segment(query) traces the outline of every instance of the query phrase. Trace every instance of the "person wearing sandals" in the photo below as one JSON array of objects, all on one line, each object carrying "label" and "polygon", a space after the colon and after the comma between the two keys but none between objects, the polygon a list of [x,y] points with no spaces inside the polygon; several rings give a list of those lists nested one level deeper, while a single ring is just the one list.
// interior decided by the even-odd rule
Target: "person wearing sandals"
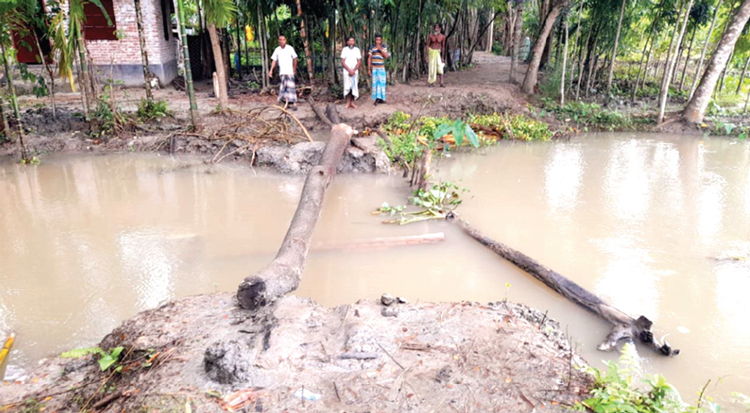
[{"label": "person wearing sandals", "polygon": [[375,45],[371,47],[368,59],[368,68],[370,75],[372,78],[372,90],[371,97],[375,100],[374,104],[386,104],[386,78],[385,61],[389,56],[386,45],[382,43],[382,35],[375,35]]},{"label": "person wearing sandals", "polygon": [[425,59],[428,64],[428,86],[433,88],[438,76],[439,74],[440,87],[444,87],[443,80],[444,66],[442,56],[445,51],[445,41],[446,37],[442,34],[440,24],[435,24],[433,33],[428,36],[427,45],[427,49],[425,55]]},{"label": "person wearing sandals", "polygon": [[269,70],[269,78],[273,78],[273,73],[278,61],[280,79],[281,79],[277,101],[287,106],[292,110],[296,110],[297,95],[296,90],[295,74],[297,69],[298,57],[293,47],[287,44],[286,37],[282,35],[278,37],[279,45],[274,51],[271,58],[272,64]]}]

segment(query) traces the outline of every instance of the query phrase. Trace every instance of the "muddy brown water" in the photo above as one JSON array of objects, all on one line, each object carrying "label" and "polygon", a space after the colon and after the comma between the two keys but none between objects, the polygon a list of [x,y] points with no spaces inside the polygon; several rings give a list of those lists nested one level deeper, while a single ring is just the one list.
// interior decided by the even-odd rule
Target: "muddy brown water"
[{"label": "muddy brown water", "polygon": [[[750,394],[750,299],[750,238],[750,145],[732,140],[661,135],[594,134],[559,143],[507,143],[475,153],[436,161],[439,178],[455,180],[471,190],[459,210],[463,217],[492,237],[530,255],[634,315],[644,314],[655,321],[656,329],[684,353],[670,360],[640,350],[646,371],[663,373],[690,402],[707,379],[722,383],[711,393],[723,397],[733,390]],[[232,165],[185,167],[191,161],[155,155],[127,154],[119,155],[45,158],[40,166],[0,165],[0,332],[15,330],[18,336],[10,361],[9,374],[33,367],[44,356],[95,343],[126,318],[171,299],[194,294],[234,290],[241,279],[266,265],[273,257],[295,208],[304,178],[279,175]],[[399,176],[339,176],[329,191],[299,294],[332,306],[387,292],[415,301],[518,301],[540,309],[561,323],[586,359],[596,367],[617,355],[598,352],[595,347],[608,331],[606,324],[563,299],[442,221],[402,226],[381,225],[381,219],[369,213],[384,201],[402,204],[409,191]],[[329,248],[356,240],[444,232],[447,240],[438,244],[356,249]]]}]

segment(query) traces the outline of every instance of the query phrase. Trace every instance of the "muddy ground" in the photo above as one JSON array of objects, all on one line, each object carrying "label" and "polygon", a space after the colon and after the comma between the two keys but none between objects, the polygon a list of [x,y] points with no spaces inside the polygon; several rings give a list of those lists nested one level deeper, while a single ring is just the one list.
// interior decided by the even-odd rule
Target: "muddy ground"
[{"label": "muddy ground", "polygon": [[[37,156],[57,152],[167,151],[203,154],[212,160],[218,152],[220,158],[238,147],[224,147],[228,137],[214,131],[237,120],[236,116],[213,114],[219,100],[212,97],[212,86],[207,83],[198,83],[196,87],[200,118],[198,131],[187,133],[189,103],[185,93],[168,86],[155,92],[155,97],[166,101],[176,117],[157,120],[144,125],[130,125],[117,133],[116,137],[98,136],[82,118],[80,96],[74,93],[57,93],[56,98],[58,109],[57,117],[53,117],[46,98],[26,96],[20,98],[26,135],[25,140],[30,153]],[[445,75],[445,88],[428,88],[425,79],[415,80],[408,84],[396,84],[388,87],[388,103],[376,106],[363,88],[357,109],[344,109],[344,101],[331,97],[324,87],[312,93],[322,109],[329,102],[336,105],[342,121],[361,131],[377,127],[386,121],[392,113],[399,110],[414,114],[460,117],[468,113],[523,112],[527,110],[527,101],[516,85],[508,83],[509,59],[482,53],[477,53],[475,67]],[[235,112],[245,112],[277,103],[274,93],[250,93],[244,87],[236,86],[231,92],[230,107]],[[327,127],[321,123],[303,96],[297,111],[292,112],[309,131],[315,141],[327,141]],[[350,155],[343,170],[366,172],[387,171],[374,165],[382,162],[367,154],[367,148],[359,147],[364,153],[355,152]],[[115,91],[116,106],[125,111],[135,111],[145,92],[137,88]],[[252,150],[242,150],[226,159],[253,161],[253,165],[268,166],[286,172],[305,171],[303,168],[255,158]],[[0,158],[20,159],[20,148],[18,144],[6,143],[0,146]],[[252,146],[257,149],[266,146],[287,146],[295,140],[281,142],[266,140]],[[290,129],[299,129],[290,118],[285,121]]]},{"label": "muddy ground", "polygon": [[184,298],[142,313],[125,322],[100,342],[102,349],[123,346],[123,360],[103,373],[92,354],[79,359],[48,358],[24,383],[7,383],[0,387],[4,411],[45,411],[180,412],[260,411],[379,412],[502,412],[561,411],[583,397],[591,379],[574,367],[584,363],[573,351],[557,323],[540,312],[521,305],[503,302],[491,304],[457,303],[384,304],[380,299],[363,300],[353,304],[334,308],[321,307],[310,300],[291,296],[256,314],[239,309],[233,296],[227,293]]}]

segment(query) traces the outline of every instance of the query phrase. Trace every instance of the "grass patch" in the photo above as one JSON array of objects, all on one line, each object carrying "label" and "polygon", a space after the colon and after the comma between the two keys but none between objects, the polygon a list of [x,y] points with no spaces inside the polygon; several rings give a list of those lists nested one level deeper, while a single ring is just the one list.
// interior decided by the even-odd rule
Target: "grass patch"
[{"label": "grass patch", "polygon": [[592,128],[601,130],[614,131],[630,130],[635,129],[635,125],[646,123],[642,120],[635,120],[631,116],[625,115],[619,112],[606,109],[595,103],[579,102],[571,102],[561,106],[556,102],[548,99],[544,99],[544,109],[555,114],[557,119],[577,124],[582,126],[587,129]]},{"label": "grass patch", "polygon": [[525,141],[548,140],[555,136],[546,123],[521,115],[495,114],[487,115],[471,115],[465,120],[454,120],[447,117],[420,117],[414,120],[409,113],[399,111],[392,114],[388,121],[382,127],[388,138],[390,145],[380,138],[379,143],[391,161],[410,164],[421,155],[422,151],[427,148],[437,151],[449,152],[453,148],[469,145],[476,147],[491,145],[502,139],[512,139]]}]

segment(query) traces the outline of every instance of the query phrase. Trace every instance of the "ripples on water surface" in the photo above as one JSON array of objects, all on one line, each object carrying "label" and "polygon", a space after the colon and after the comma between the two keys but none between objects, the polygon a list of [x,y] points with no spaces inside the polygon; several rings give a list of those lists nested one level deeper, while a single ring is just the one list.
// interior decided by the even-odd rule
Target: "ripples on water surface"
[{"label": "ripples on water surface", "polygon": [[[662,372],[690,400],[707,379],[725,378],[717,393],[750,392],[749,263],[730,259],[748,257],[750,247],[750,145],[731,140],[655,135],[597,134],[561,143],[507,143],[479,153],[438,161],[440,178],[458,180],[471,191],[460,210],[464,218],[492,237],[522,251],[605,298],[627,313],[647,315],[683,354],[667,360],[642,351],[650,370]],[[266,265],[273,257],[289,223],[303,183],[302,178],[268,174],[239,167],[221,166],[206,174],[206,167],[178,168],[185,163],[156,155],[128,155],[45,159],[41,166],[0,165],[0,331],[12,329],[19,333],[11,363],[28,367],[45,355],[96,342],[125,318],[177,296],[234,290],[241,278]],[[608,331],[607,325],[547,290],[511,265],[467,239],[448,224],[437,222],[401,227],[381,225],[369,212],[383,202],[401,203],[408,192],[400,178],[378,176],[339,176],[329,192],[299,293],[327,305],[342,304],[388,292],[416,301],[469,300],[483,302],[509,299],[535,306],[560,321],[589,361],[600,367],[599,359],[616,357],[596,352],[595,347]],[[315,248],[354,240],[445,231],[447,240],[440,244],[348,251]]]}]

